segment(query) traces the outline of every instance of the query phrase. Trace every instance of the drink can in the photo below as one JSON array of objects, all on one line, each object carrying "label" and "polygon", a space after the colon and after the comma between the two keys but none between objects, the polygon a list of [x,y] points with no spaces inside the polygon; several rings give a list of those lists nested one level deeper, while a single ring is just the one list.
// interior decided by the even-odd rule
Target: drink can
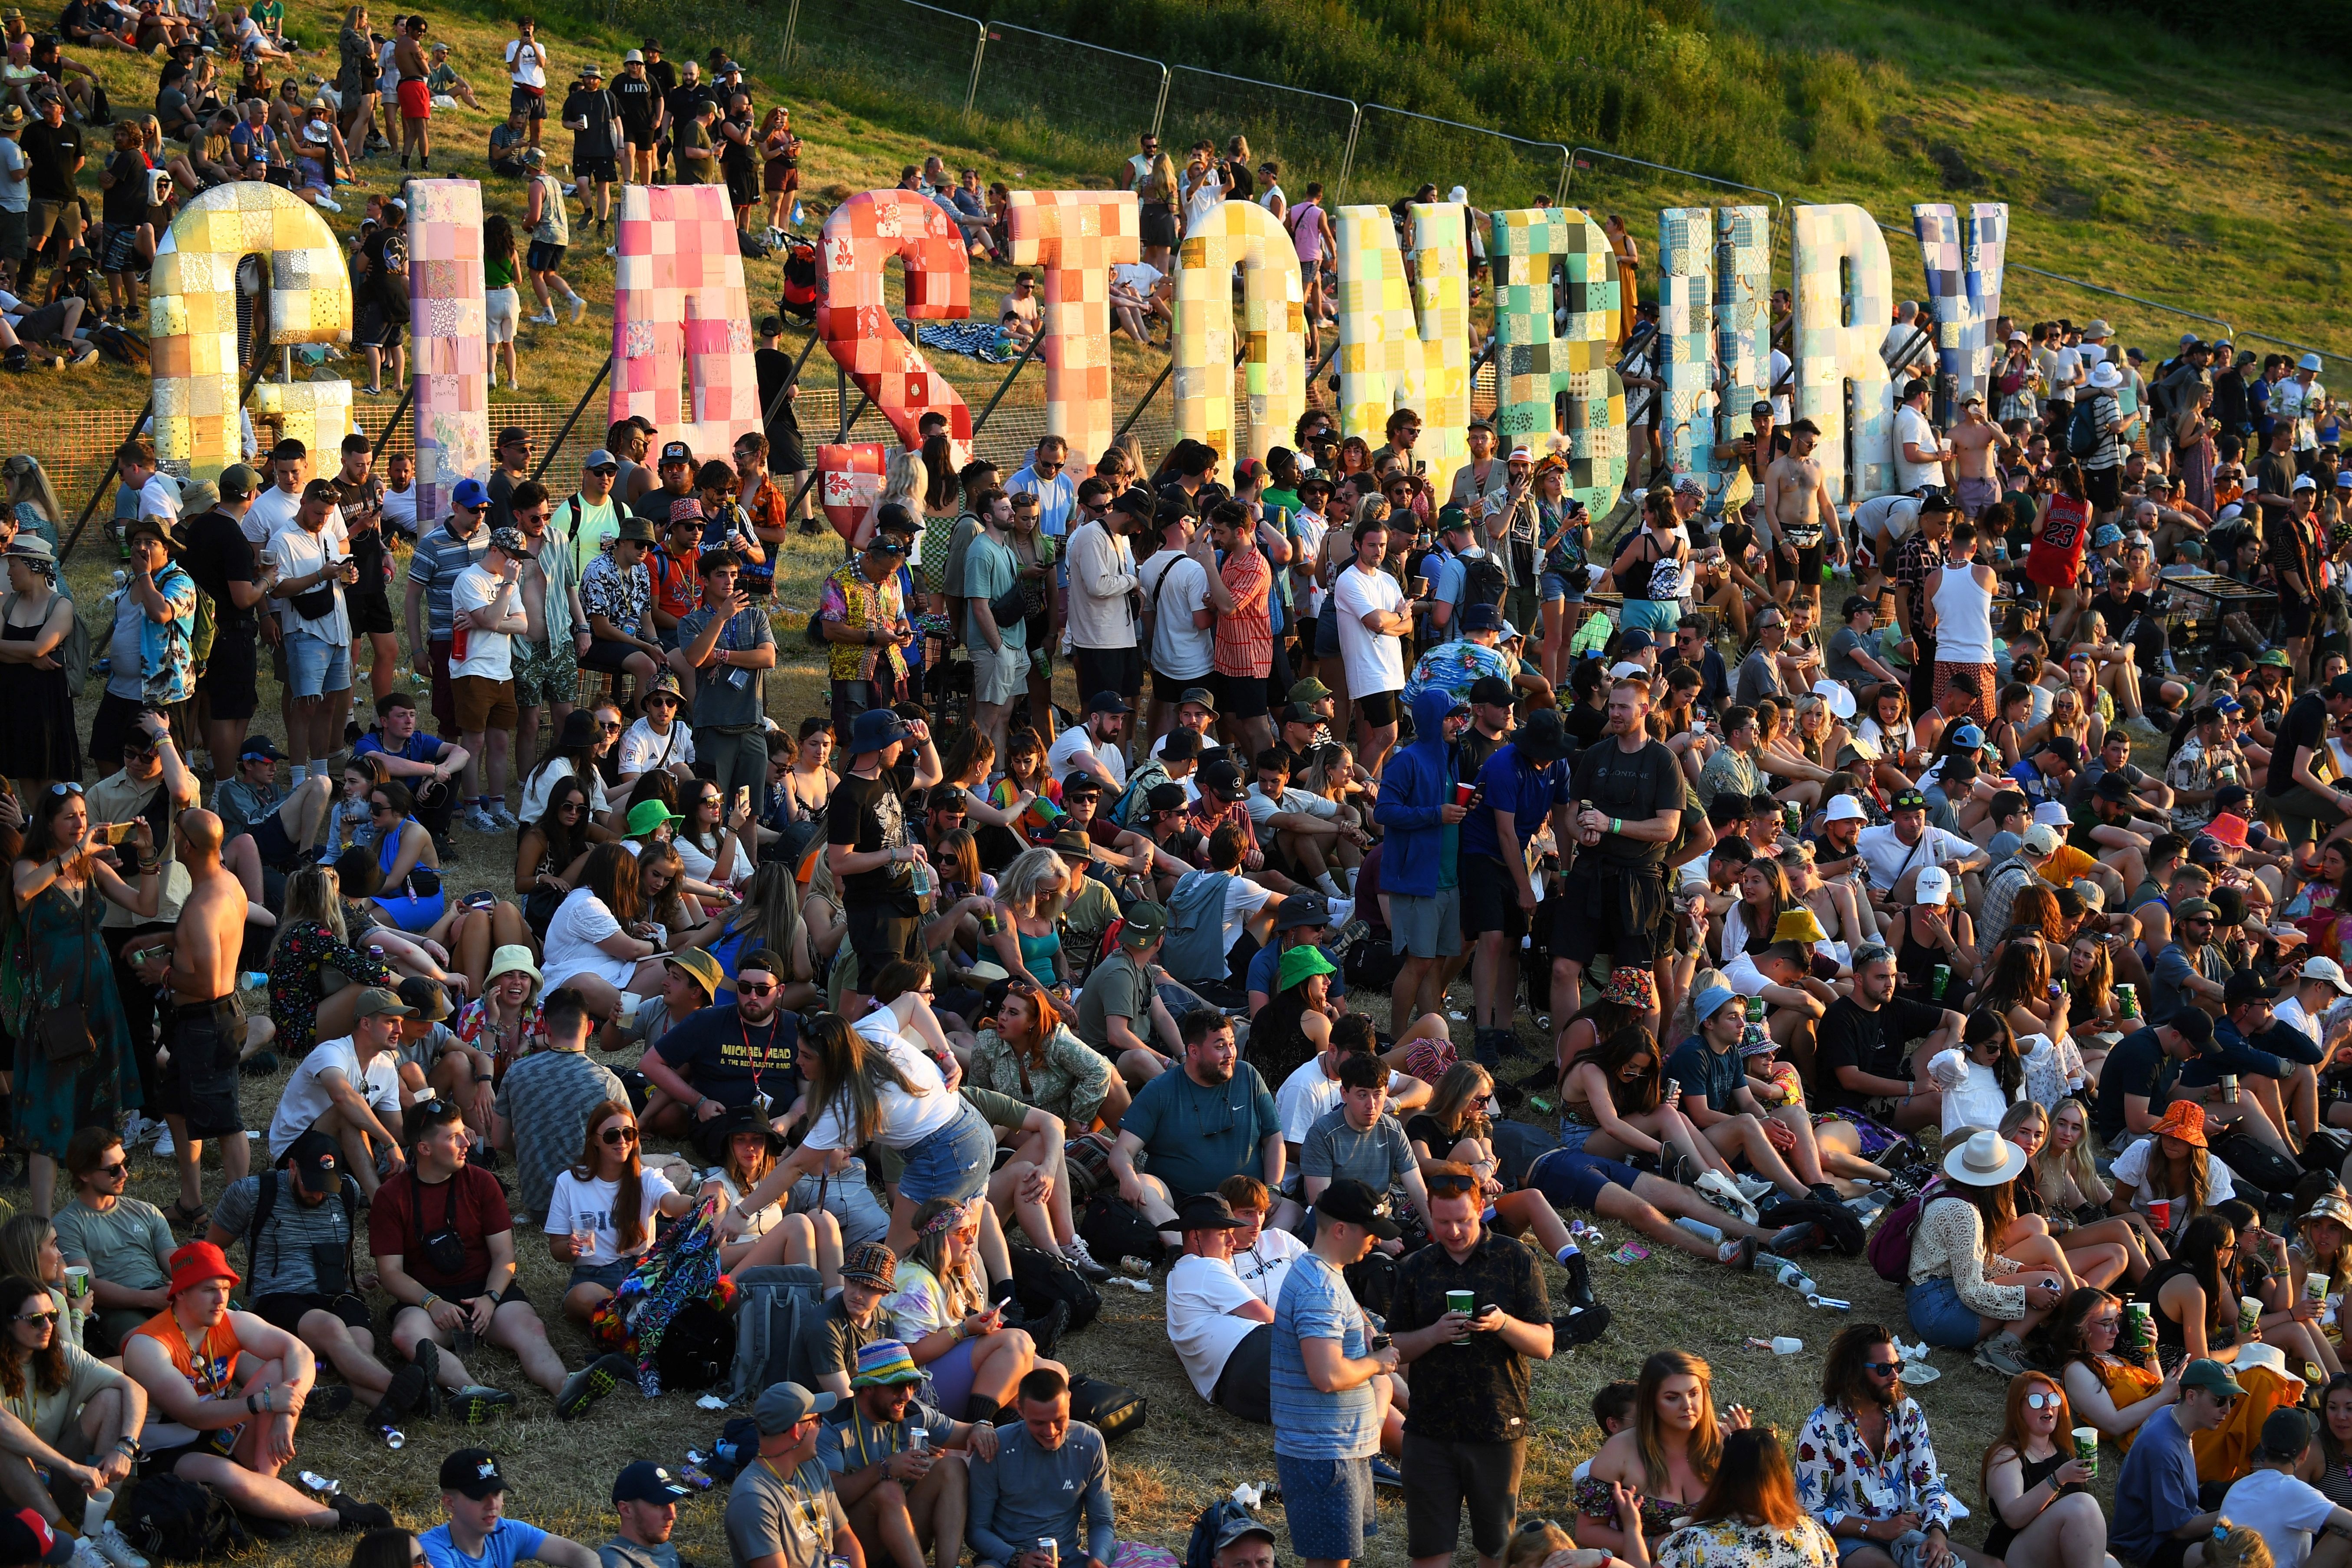
[{"label": "drink can", "polygon": [[1765,1002],[1760,995],[1749,997],[1748,1004],[1748,1018],[1750,1023],[1760,1024],[1763,1020],[1766,1009]]},{"label": "drink can", "polygon": [[919,1455],[927,1453],[929,1445],[929,1436],[927,1428],[920,1426],[916,1426],[910,1429],[909,1443],[910,1451]]},{"label": "drink can", "polygon": [[2224,1104],[2237,1104],[2239,1098],[2239,1081],[2236,1074],[2221,1074],[2221,1084]]},{"label": "drink can", "polygon": [[2097,1472],[2099,1430],[2093,1426],[2076,1426],[2073,1430],[2077,1458],[2084,1466],[2091,1478],[2095,1479]]},{"label": "drink can", "polygon": [[1467,1314],[1475,1312],[1476,1300],[1473,1291],[1465,1289],[1449,1289],[1446,1296],[1448,1311],[1458,1311]]},{"label": "drink can", "polygon": [[1939,1002],[1944,999],[1952,973],[1950,965],[1938,963],[1932,968],[1931,993],[1933,999]]},{"label": "drink can", "polygon": [[1040,1537],[1037,1542],[1037,1551],[1052,1563],[1058,1564],[1058,1542],[1056,1538],[1049,1537]]},{"label": "drink can", "polygon": [[2140,1015],[2136,985],[2130,983],[2118,983],[2115,988],[2118,1002],[2121,1017],[2127,1019],[2137,1018]]},{"label": "drink can", "polygon": [[2239,1301],[2239,1331],[2242,1339],[2254,1334],[2258,1331],[2263,1310],[2262,1302],[2250,1297],[2242,1297]]}]

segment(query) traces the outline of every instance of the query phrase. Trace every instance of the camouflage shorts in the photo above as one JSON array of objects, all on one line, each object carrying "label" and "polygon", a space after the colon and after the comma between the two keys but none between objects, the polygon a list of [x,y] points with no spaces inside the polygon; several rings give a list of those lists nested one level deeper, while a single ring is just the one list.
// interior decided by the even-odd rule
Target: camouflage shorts
[{"label": "camouflage shorts", "polygon": [[568,637],[543,646],[518,637],[514,644],[515,700],[520,707],[531,708],[556,702],[570,704],[577,701],[578,665],[575,641]]}]

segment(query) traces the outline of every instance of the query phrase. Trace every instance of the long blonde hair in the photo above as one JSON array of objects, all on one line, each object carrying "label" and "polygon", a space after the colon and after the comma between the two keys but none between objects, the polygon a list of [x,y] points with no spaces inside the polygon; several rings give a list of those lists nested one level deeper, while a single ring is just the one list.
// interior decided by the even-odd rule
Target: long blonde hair
[{"label": "long blonde hair", "polygon": [[[2088,1115],[2079,1100],[2062,1099],[2048,1113],[2045,1141],[2033,1157],[2032,1163],[2037,1189],[2044,1198],[2054,1201],[2056,1194],[2064,1192],[2064,1183],[2070,1179],[2078,1196],[2084,1201],[2096,1201],[2096,1194],[2105,1190],[2105,1184],[2099,1178],[2092,1152]],[[2070,1112],[2084,1123],[2084,1135],[2070,1152],[2061,1152],[2055,1144],[2054,1132],[2057,1117]]]},{"label": "long blonde hair", "polygon": [[877,500],[877,506],[896,501],[907,507],[911,516],[920,519],[923,510],[923,497],[929,488],[929,474],[919,448],[907,448],[892,455],[887,468],[883,488]]},{"label": "long blonde hair", "polygon": [[8,482],[6,499],[12,508],[29,500],[37,507],[53,527],[61,521],[60,507],[46,470],[37,458],[29,453],[18,453],[6,459],[5,468]]},{"label": "long blonde hair", "polygon": [[306,921],[325,925],[338,943],[349,942],[342,910],[339,875],[331,867],[310,866],[299,869],[287,879],[284,904],[269,949],[268,967],[274,967],[279,946],[289,932]]},{"label": "long blonde hair", "polygon": [[961,1262],[951,1261],[950,1247],[950,1236],[962,1226],[969,1210],[961,1201],[938,1196],[924,1203],[917,1209],[913,1221],[915,1237],[908,1253],[908,1261],[922,1267],[940,1282],[942,1307],[951,1319],[961,1319],[978,1310],[986,1297],[982,1280],[975,1275],[970,1252]]},{"label": "long blonde hair", "polygon": [[[1008,907],[1030,911],[1034,919],[1051,921],[1058,918],[1068,898],[1068,871],[1055,849],[1040,846],[1023,851],[998,875],[998,900]],[[1066,884],[1060,892],[1046,891],[1048,885],[1058,880]]]}]

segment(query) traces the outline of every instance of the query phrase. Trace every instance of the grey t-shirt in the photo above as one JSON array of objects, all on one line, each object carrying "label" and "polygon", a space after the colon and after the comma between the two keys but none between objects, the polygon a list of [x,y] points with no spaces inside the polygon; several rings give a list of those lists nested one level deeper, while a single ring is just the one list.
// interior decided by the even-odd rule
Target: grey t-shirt
[{"label": "grey t-shirt", "polygon": [[1850,626],[1841,627],[1830,637],[1825,653],[1825,667],[1828,677],[1843,684],[1855,687],[1870,683],[1874,678],[1853,658],[1854,652],[1864,646],[1864,637]]},{"label": "grey t-shirt", "polygon": [[440,1055],[458,1041],[446,1025],[436,1023],[425,1035],[413,1041],[404,1040],[396,1048],[397,1060],[403,1064],[412,1064],[429,1076]]},{"label": "grey t-shirt", "polygon": [[[698,672],[691,721],[695,731],[756,729],[762,718],[765,671],[713,664]],[[732,618],[719,635],[715,649],[746,650],[774,645],[773,632],[764,612],[749,608]],[[681,648],[696,640],[716,613],[704,607],[681,617],[676,633]]]},{"label": "grey t-shirt", "polygon": [[160,1209],[142,1200],[123,1196],[103,1213],[87,1207],[78,1199],[57,1213],[54,1221],[60,1255],[68,1260],[86,1260],[96,1278],[126,1289],[145,1290],[164,1288],[170,1279],[164,1261],[177,1245]]},{"label": "grey t-shirt", "polygon": [[[348,1260],[353,1235],[341,1202],[331,1195],[314,1206],[302,1202],[290,1172],[278,1170],[247,1176],[227,1185],[214,1212],[214,1222],[236,1238],[247,1240],[262,1179],[276,1181],[278,1191],[257,1247],[251,1248],[244,1288],[247,1300],[278,1294],[341,1294],[352,1289]],[[337,1260],[322,1282],[320,1266],[330,1258]],[[341,1177],[356,1196],[356,1184],[348,1174]]]},{"label": "grey t-shirt", "polygon": [[794,1470],[789,1480],[778,1478],[767,1464],[753,1463],[740,1472],[731,1486],[723,1520],[732,1559],[740,1564],[772,1556],[781,1557],[783,1568],[816,1568],[830,1554],[834,1539],[831,1477],[821,1461],[812,1457]]},{"label": "grey t-shirt", "polygon": [[605,1100],[626,1101],[627,1095],[616,1075],[578,1050],[542,1050],[521,1058],[509,1068],[499,1083],[495,1099],[495,1112],[511,1127],[515,1153],[519,1211],[543,1217],[557,1177],[577,1160],[583,1140],[588,1112]]},{"label": "grey t-shirt", "polygon": [[0,179],[0,211],[28,212],[30,199],[27,162],[16,138],[13,136],[0,136],[0,173],[7,176]]},{"label": "grey t-shirt", "polygon": [[642,1545],[616,1536],[596,1549],[603,1568],[681,1568],[681,1561],[675,1542],[666,1542],[656,1545]]},{"label": "grey t-shirt", "polygon": [[1350,1178],[1363,1182],[1376,1192],[1382,1192],[1416,1163],[1406,1136],[1396,1118],[1384,1112],[1368,1131],[1360,1131],[1347,1121],[1345,1103],[1329,1109],[1312,1124],[1302,1145],[1300,1169],[1302,1176],[1330,1179]]}]

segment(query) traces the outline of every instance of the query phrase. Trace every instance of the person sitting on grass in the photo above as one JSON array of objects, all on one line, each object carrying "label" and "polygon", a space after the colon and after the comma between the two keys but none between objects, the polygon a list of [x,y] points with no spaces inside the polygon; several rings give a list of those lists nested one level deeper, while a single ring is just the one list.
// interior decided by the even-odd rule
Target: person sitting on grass
[{"label": "person sitting on grass", "polygon": [[306,1413],[325,1420],[349,1404],[349,1389],[312,1401],[316,1361],[298,1337],[252,1313],[229,1310],[229,1294],[240,1281],[217,1245],[193,1241],[173,1253],[169,1306],[127,1337],[123,1370],[145,1388],[156,1420],[193,1432],[189,1439],[152,1445],[142,1456],[144,1475],[176,1475],[216,1489],[240,1513],[310,1529],[372,1530],[394,1523],[390,1510],[338,1491],[323,1506],[278,1476],[296,1452],[296,1427]]},{"label": "person sitting on grass", "polygon": [[[844,1245],[838,1222],[831,1212],[786,1214],[782,1204],[772,1204],[747,1215],[740,1237],[720,1245],[721,1268],[732,1275],[747,1268],[781,1264],[815,1266],[829,1289],[839,1282]],[[715,1173],[701,1191],[731,1205],[759,1184],[784,1149],[785,1141],[761,1111],[744,1106],[704,1125],[697,1146],[706,1143],[716,1151]]]},{"label": "person sitting on grass", "polygon": [[626,1100],[607,1100],[592,1108],[586,1120],[586,1137],[578,1163],[556,1180],[543,1226],[554,1261],[572,1265],[562,1305],[567,1315],[584,1325],[654,1245],[654,1215],[675,1219],[693,1210],[695,1199],[675,1190],[661,1171],[645,1172],[640,1162],[638,1125]]},{"label": "person sitting on grass", "polygon": [[474,1568],[492,1563],[509,1568],[514,1563],[530,1560],[550,1564],[551,1568],[601,1568],[601,1558],[591,1549],[528,1523],[503,1518],[506,1481],[494,1458],[487,1449],[470,1448],[452,1452],[439,1468],[440,1503],[448,1516],[446,1521],[415,1538],[422,1563],[432,1568]]},{"label": "person sitting on grass", "polygon": [[[53,1529],[64,1521],[48,1483],[90,1490],[123,1486],[133,1470],[148,1403],[145,1392],[133,1379],[64,1341],[58,1305],[43,1281],[19,1275],[0,1279],[0,1308],[8,1324],[0,1333],[0,1392],[8,1408],[0,1415],[0,1494],[39,1513]],[[146,1568],[112,1521],[85,1538],[100,1561],[113,1568]],[[77,1552],[76,1568],[99,1568]]]},{"label": "person sitting on grass", "polygon": [[[289,1148],[277,1169],[250,1175],[228,1184],[215,1212],[206,1239],[225,1250],[241,1237],[247,1242],[251,1287],[247,1295],[252,1314],[292,1333],[330,1363],[352,1387],[379,1398],[371,1426],[394,1426],[421,1407],[434,1408],[437,1365],[425,1356],[393,1373],[375,1357],[372,1315],[359,1292],[352,1260],[358,1194],[332,1138],[312,1130]],[[509,1393],[444,1381],[451,1409],[473,1423],[516,1402]]]},{"label": "person sitting on grass", "polygon": [[978,1563],[998,1568],[1042,1568],[1047,1558],[1031,1547],[1050,1539],[1055,1546],[1054,1560],[1071,1568],[1102,1568],[1112,1560],[1118,1546],[1105,1440],[1092,1426],[1070,1420],[1070,1390],[1066,1373],[1050,1363],[1024,1375],[1019,1385],[1018,1425],[999,1428],[994,1457],[976,1459],[971,1468],[971,1505],[966,1531]]},{"label": "person sitting on grass", "polygon": [[620,1518],[617,1534],[596,1550],[603,1568],[683,1568],[677,1548],[671,1542],[680,1500],[694,1495],[694,1490],[660,1464],[639,1459],[623,1467],[613,1484],[611,1500]]},{"label": "person sitting on grass", "polygon": [[385,1182],[371,1212],[370,1240],[382,1287],[394,1299],[391,1343],[424,1373],[422,1381],[466,1391],[475,1381],[461,1361],[480,1342],[514,1355],[527,1377],[554,1396],[560,1419],[573,1420],[618,1384],[634,1376],[630,1362],[616,1353],[602,1356],[568,1374],[535,1308],[515,1279],[517,1261],[511,1215],[498,1178],[468,1162],[469,1136],[457,1104],[436,1099],[411,1110],[410,1164]]},{"label": "person sitting on grass", "polygon": [[66,1265],[90,1269],[96,1310],[84,1327],[83,1342],[93,1355],[119,1356],[122,1339],[169,1304],[170,1257],[174,1245],[170,1225],[158,1206],[127,1194],[129,1165],[122,1140],[110,1125],[79,1128],[68,1146],[65,1163],[75,1195],[56,1215],[57,1244]]},{"label": "person sitting on grass", "polygon": [[[821,1431],[818,1455],[834,1479],[834,1488],[872,1564],[922,1568],[926,1543],[932,1547],[939,1568],[951,1568],[961,1557],[968,1505],[969,1459],[993,1460],[998,1451],[998,1432],[993,1423],[961,1423],[913,1397],[921,1377],[902,1342],[883,1338],[860,1350],[852,1381],[853,1397],[847,1418],[826,1423]],[[922,1447],[913,1442],[916,1432],[926,1438]]]},{"label": "person sitting on grass", "polygon": [[396,1170],[404,1159],[387,1122],[398,1121],[400,1096],[395,1043],[400,1020],[415,1015],[392,990],[369,986],[357,1001],[350,1036],[320,1043],[305,1056],[281,1094],[268,1133],[273,1161],[282,1161],[299,1138],[315,1130],[339,1144],[363,1194],[372,1197],[379,1184],[378,1157]]}]

